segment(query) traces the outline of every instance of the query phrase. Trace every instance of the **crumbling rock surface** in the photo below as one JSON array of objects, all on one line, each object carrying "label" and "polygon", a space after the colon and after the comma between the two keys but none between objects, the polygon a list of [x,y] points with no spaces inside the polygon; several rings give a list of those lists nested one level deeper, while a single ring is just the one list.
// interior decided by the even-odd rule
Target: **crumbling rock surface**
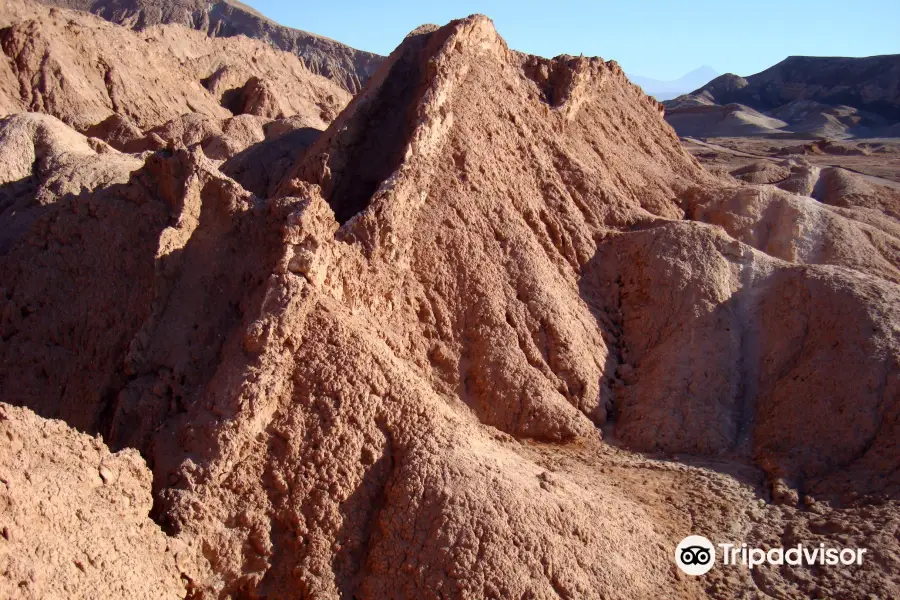
[{"label": "crumbling rock surface", "polygon": [[745,182],[755,184],[775,184],[788,178],[792,172],[787,164],[780,164],[767,160],[765,161],[759,161],[729,172],[730,175]]},{"label": "crumbling rock surface", "polygon": [[[149,137],[133,122],[127,117],[114,113],[102,121],[88,128],[83,132],[85,136],[102,140],[119,151],[127,153],[139,153],[151,148],[156,138]],[[158,144],[162,144],[163,140],[159,139]]]},{"label": "crumbling rock surface", "polygon": [[[143,133],[120,115],[114,115],[86,131],[84,135],[105,141],[111,146],[125,153],[138,154],[149,151],[184,149],[195,147],[200,148],[206,157],[218,161],[226,161],[247,150],[253,149],[257,154],[263,151],[262,142],[274,136],[266,131],[280,131],[285,123],[290,123],[288,130],[309,121],[305,118],[296,116],[275,121],[262,117],[249,114],[243,114],[224,119],[217,119],[196,113],[189,113]],[[292,152],[301,151],[304,146],[299,146]],[[309,131],[321,131],[308,126]]]},{"label": "crumbling rock surface", "polygon": [[214,160],[226,160],[243,151],[265,140],[265,127],[270,123],[268,119],[248,114],[243,114],[223,120],[219,120],[195,113],[190,113],[151,130],[139,141],[125,146],[132,151],[158,150],[197,147],[201,148],[205,156]]},{"label": "crumbling rock surface", "polygon": [[179,410],[214,367],[222,340],[239,319],[242,301],[264,275],[255,271],[265,264],[269,245],[263,232],[239,217],[257,212],[251,195],[225,176],[198,150],[156,154],[118,171],[118,180],[89,192],[50,194],[37,221],[17,239],[0,266],[4,274],[2,334],[2,352],[9,366],[0,376],[3,388],[17,390],[7,398],[18,404],[26,404],[44,416],[61,418],[84,431],[102,431],[116,448],[131,444],[143,448],[147,437],[170,412]]},{"label": "crumbling rock surface", "polygon": [[323,128],[332,121],[350,100],[351,94],[332,81],[312,71],[300,60],[290,53],[273,48],[268,44],[241,36],[210,39],[197,32],[174,26],[157,26],[140,32],[138,36],[150,45],[162,49],[185,68],[193,80],[200,81],[218,100],[220,104],[236,115],[247,114],[274,119],[298,116],[305,118],[308,125]]},{"label": "crumbling rock surface", "polygon": [[0,173],[0,210],[4,224],[0,232],[0,254],[7,252],[17,240],[27,232],[34,221],[60,199],[79,195],[85,190],[98,190],[127,181],[129,172],[141,166],[141,161],[130,156],[121,154],[102,142],[84,137],[51,116],[31,113],[24,113],[0,120],[0,163],[4,166]]},{"label": "crumbling rock surface", "polygon": [[83,132],[117,114],[145,132],[187,113],[198,113],[218,120],[245,112],[266,116],[273,110],[260,108],[260,99],[241,99],[241,88],[263,86],[279,99],[279,116],[306,115],[315,126],[324,127],[349,100],[349,94],[330,81],[307,70],[298,58],[247,38],[209,39],[200,33],[175,26],[161,26],[139,34],[84,13],[60,9],[51,9],[29,1],[6,2],[0,9],[0,44],[4,54],[0,71],[0,112],[10,114],[26,110],[50,114]]},{"label": "crumbling rock surface", "polygon": [[[338,235],[368,255],[372,281],[389,280],[396,296],[411,298],[387,313],[373,306],[367,316],[387,328],[402,322],[417,334],[404,345],[410,360],[428,367],[441,388],[461,398],[484,421],[510,433],[548,440],[590,435],[605,420],[610,398],[601,383],[609,353],[595,319],[577,293],[578,272],[596,250],[596,237],[605,225],[682,215],[674,200],[680,186],[705,177],[660,120],[658,105],[629,84],[616,65],[597,59],[563,59],[577,66],[570,91],[551,107],[543,85],[528,76],[530,59],[508,50],[487,20],[472,20],[435,31],[413,32],[361,96],[309,150],[281,191],[289,195],[300,178],[320,185],[339,222],[350,220]],[[626,135],[620,124],[634,121],[646,127],[644,137]],[[353,289],[361,284],[358,274],[340,285]],[[362,284],[371,294],[382,284]],[[399,280],[398,267],[409,273]]]},{"label": "crumbling rock surface", "polygon": [[354,49],[328,38],[277,24],[250,7],[234,0],[217,1],[203,0],[40,0],[45,4],[91,12],[112,22],[141,31],[156,25],[171,24],[194,29],[215,39],[242,36],[263,41],[285,52],[296,55],[309,70],[331,80],[351,94],[359,92],[384,59],[379,55]]},{"label": "crumbling rock surface", "polygon": [[72,430],[62,422],[41,419],[28,410],[0,404],[0,579],[0,595],[7,599],[102,597],[129,599],[163,599],[184,598],[187,591],[177,566],[179,543],[168,538],[148,516],[152,505],[151,474],[138,452],[132,448],[112,454],[101,440]]},{"label": "crumbling rock surface", "polygon": [[[0,255],[0,386],[4,400],[104,437],[113,449],[136,447],[152,469],[156,517],[177,549],[179,575],[193,597],[367,598],[803,597],[824,589],[843,598],[898,595],[900,335],[896,220],[873,206],[825,204],[764,185],[725,182],[700,168],[663,120],[661,107],[629,82],[616,64],[592,57],[541,59],[510,51],[487,17],[475,16],[412,32],[335,121],[321,134],[305,120],[242,115],[227,123],[208,114],[168,120],[165,146],[129,157],[48,117],[19,116],[15,137],[0,130],[0,156],[11,164],[15,194],[65,171],[72,156],[116,174],[78,189],[43,192],[42,209]],[[847,545],[877,544],[878,559],[837,571],[716,569],[705,579],[681,577],[671,551],[690,532],[718,540],[816,543],[831,531]],[[8,139],[54,161],[34,163],[2,148]],[[251,145],[241,150],[213,145],[228,128]],[[817,174],[797,163],[797,181],[822,190]],[[117,140],[128,139],[127,122],[108,123]]]},{"label": "crumbling rock surface", "polygon": [[872,182],[864,176],[844,168],[827,166],[817,166],[802,158],[791,158],[777,162],[761,161],[730,172],[733,177],[752,183],[770,183],[783,190],[805,197],[810,197],[822,203],[843,208],[864,209],[855,211],[856,218],[863,220],[874,218],[881,220],[887,215],[894,224],[900,217],[900,189],[879,184],[885,181]]},{"label": "crumbling rock surface", "polygon": [[721,226],[729,235],[774,257],[795,263],[840,265],[896,283],[900,282],[900,223],[878,212],[861,209],[831,207],[810,197],[788,194],[777,188],[762,186],[714,190],[695,189],[684,197],[686,212],[691,219]]},{"label": "crumbling rock surface", "polygon": [[855,207],[872,209],[885,214],[896,220],[900,220],[900,190],[873,184],[845,169],[833,168],[826,168],[821,171],[818,189],[814,190],[814,197],[823,203],[841,207]]},{"label": "crumbling rock surface", "polygon": [[180,114],[194,111],[221,118],[229,115],[197,80],[193,80],[159,48],[143,42],[132,32],[83,14],[46,8],[36,4],[5,3],[1,17],[5,24],[0,41],[6,61],[19,86],[18,106],[7,108],[7,112],[32,111],[50,113],[76,129],[87,129],[117,112],[127,117],[143,129],[159,125]]},{"label": "crumbling rock surface", "polygon": [[[876,472],[886,488],[895,489],[900,482],[893,470],[895,446],[885,435],[897,418],[900,368],[898,345],[898,291],[895,284],[851,270],[819,266],[793,266],[751,249],[715,229],[675,223],[613,236],[598,252],[595,286],[605,288],[622,332],[619,350],[624,360],[618,370],[622,381],[615,432],[634,447],[695,454],[749,453],[774,477],[814,487],[821,477],[840,472],[842,478],[854,481],[854,489],[871,488]],[[805,419],[804,412],[843,415],[841,420]],[[884,461],[874,471],[865,456],[879,456]],[[841,364],[842,371],[822,367],[826,364]],[[851,380],[844,375],[848,370],[858,374]],[[664,252],[652,252],[649,247],[666,248]]]}]

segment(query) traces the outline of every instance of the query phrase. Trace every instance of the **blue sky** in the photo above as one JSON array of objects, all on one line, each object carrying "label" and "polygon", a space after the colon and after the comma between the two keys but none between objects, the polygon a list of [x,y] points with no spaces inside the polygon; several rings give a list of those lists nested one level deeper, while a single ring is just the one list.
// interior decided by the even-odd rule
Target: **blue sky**
[{"label": "blue sky", "polygon": [[334,38],[357,48],[387,55],[409,31],[424,23],[441,23],[477,12],[490,16],[511,48],[549,57],[564,53],[597,56],[618,61],[627,72],[660,79],[674,79],[699,66],[709,65],[721,73],[753,74],[791,55],[858,56],[900,53],[900,0],[765,0],[734,2],[727,0],[617,1],[613,2],[504,0],[401,0],[387,1],[337,0],[299,3],[291,0],[243,0],[279,23]]}]

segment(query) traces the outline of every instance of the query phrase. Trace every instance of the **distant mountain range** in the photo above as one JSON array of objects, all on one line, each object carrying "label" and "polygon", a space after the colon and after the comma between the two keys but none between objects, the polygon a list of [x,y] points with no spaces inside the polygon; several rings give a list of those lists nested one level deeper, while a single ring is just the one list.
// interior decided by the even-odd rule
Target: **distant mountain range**
[{"label": "distant mountain range", "polygon": [[792,56],[761,72],[744,78],[730,73],[715,78],[692,92],[664,102],[667,120],[682,136],[788,135],[799,137],[829,137],[833,138],[897,136],[900,132],[900,55],[884,55],[860,58]]},{"label": "distant mountain range", "polygon": [[677,79],[669,81],[664,81],[633,74],[627,75],[632,82],[638,85],[649,95],[653,96],[660,101],[668,100],[693,91],[697,89],[719,75],[712,67],[705,65],[688,73]]}]

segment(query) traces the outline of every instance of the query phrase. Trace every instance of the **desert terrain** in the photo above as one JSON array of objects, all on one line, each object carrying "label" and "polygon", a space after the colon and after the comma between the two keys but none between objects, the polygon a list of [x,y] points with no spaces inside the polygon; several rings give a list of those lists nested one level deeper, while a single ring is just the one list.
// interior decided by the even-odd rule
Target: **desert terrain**
[{"label": "desert terrain", "polygon": [[764,138],[756,137],[736,137],[696,138],[686,137],[681,139],[685,147],[707,168],[722,173],[729,173],[757,162],[778,164],[792,161],[804,161],[820,168],[837,167],[863,176],[863,179],[878,185],[894,188],[900,184],[900,138],[866,138],[849,140]]},{"label": "desert terrain", "polygon": [[[407,599],[900,598],[900,143],[893,139],[688,136],[666,121],[669,110],[630,82],[616,61],[594,57],[537,57],[511,49],[486,15],[416,28],[385,58],[283,27],[236,2],[6,2],[0,8],[0,598],[180,598]],[[679,570],[673,551],[689,534],[760,548],[831,545],[868,549],[866,561],[849,565],[718,566],[699,578]]]}]

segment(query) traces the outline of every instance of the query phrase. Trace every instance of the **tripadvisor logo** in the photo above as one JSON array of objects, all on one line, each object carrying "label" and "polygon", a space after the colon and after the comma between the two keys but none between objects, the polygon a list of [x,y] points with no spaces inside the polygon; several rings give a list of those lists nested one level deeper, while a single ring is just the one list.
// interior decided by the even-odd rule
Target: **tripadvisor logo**
[{"label": "tripadvisor logo", "polygon": [[697,576],[705,574],[712,568],[715,562],[716,553],[713,544],[706,538],[702,536],[692,535],[682,540],[678,545],[675,551],[675,557],[676,563],[681,570],[687,574]]},{"label": "tripadvisor logo", "polygon": [[826,547],[823,542],[813,548],[801,544],[788,548],[773,548],[766,550],[759,548],[750,548],[745,544],[720,543],[714,546],[712,542],[703,536],[691,535],[680,542],[675,550],[675,562],[684,573],[695,576],[703,575],[710,571],[716,562],[716,546],[721,549],[722,564],[728,566],[740,565],[752,569],[764,565],[818,566],[861,565],[867,549],[840,548]]}]

